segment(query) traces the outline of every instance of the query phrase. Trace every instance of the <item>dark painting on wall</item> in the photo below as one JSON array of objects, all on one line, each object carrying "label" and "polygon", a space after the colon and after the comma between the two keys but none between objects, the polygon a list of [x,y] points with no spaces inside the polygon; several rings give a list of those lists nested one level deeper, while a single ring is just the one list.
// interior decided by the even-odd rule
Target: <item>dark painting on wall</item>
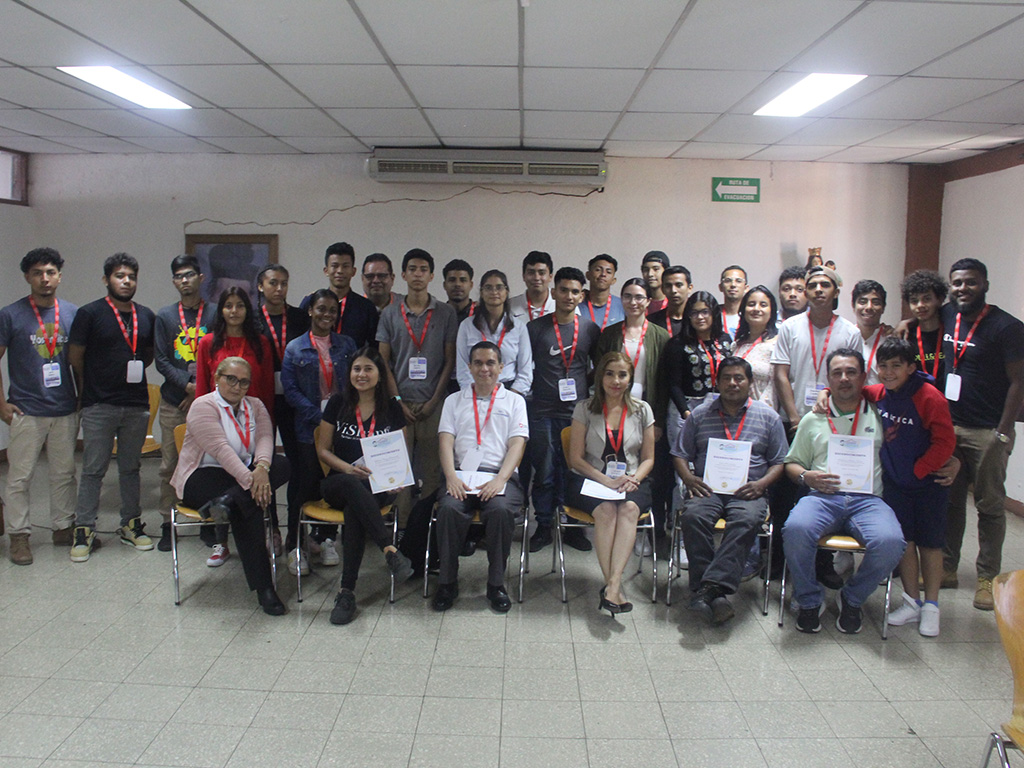
[{"label": "dark painting on wall", "polygon": [[213,303],[217,302],[222,291],[232,286],[238,286],[246,290],[254,306],[258,303],[255,279],[260,270],[269,264],[278,262],[278,235],[186,235],[186,253],[195,255],[198,259],[205,279],[201,293],[204,300]]}]

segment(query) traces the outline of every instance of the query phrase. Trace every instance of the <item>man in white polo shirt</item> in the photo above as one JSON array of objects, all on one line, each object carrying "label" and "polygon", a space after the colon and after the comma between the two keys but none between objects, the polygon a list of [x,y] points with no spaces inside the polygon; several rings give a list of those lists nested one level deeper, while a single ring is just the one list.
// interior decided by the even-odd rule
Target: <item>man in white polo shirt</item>
[{"label": "man in white polo shirt", "polygon": [[440,563],[440,584],[432,605],[436,611],[445,611],[452,607],[458,595],[458,560],[474,513],[479,511],[484,528],[489,565],[487,597],[493,609],[504,614],[512,607],[504,582],[506,563],[510,552],[516,515],[522,506],[524,494],[516,471],[529,435],[525,399],[500,384],[499,375],[502,367],[500,350],[493,342],[481,341],[471,349],[469,367],[474,383],[445,399],[438,429],[441,466],[445,481],[437,510],[437,535]]}]

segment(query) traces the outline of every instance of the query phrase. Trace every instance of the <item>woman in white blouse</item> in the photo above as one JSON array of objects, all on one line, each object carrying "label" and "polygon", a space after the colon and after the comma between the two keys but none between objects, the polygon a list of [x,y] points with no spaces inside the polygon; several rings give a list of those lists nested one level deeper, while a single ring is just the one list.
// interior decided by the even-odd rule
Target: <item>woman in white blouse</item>
[{"label": "woman in white blouse", "polygon": [[747,360],[751,365],[753,372],[751,395],[754,399],[759,400],[770,406],[775,407],[774,387],[770,361],[777,341],[777,329],[776,325],[777,305],[775,297],[767,287],[759,285],[747,291],[740,302],[740,320],[736,336],[736,344],[733,354]]}]

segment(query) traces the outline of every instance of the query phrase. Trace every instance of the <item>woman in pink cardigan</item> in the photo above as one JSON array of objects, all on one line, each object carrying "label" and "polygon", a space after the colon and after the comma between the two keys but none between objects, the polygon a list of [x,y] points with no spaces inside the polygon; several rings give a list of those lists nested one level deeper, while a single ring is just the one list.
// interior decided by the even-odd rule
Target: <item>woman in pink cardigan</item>
[{"label": "woman in pink cardigan", "polygon": [[219,523],[230,523],[249,588],[254,590],[265,613],[282,616],[286,610],[273,585],[263,531],[264,510],[270,502],[272,491],[287,482],[289,470],[286,458],[275,457],[273,425],[266,408],[259,399],[244,396],[251,383],[252,368],[247,361],[239,357],[227,357],[218,364],[214,377],[216,390],[197,398],[189,409],[185,437],[171,484],[186,506],[203,510]]}]

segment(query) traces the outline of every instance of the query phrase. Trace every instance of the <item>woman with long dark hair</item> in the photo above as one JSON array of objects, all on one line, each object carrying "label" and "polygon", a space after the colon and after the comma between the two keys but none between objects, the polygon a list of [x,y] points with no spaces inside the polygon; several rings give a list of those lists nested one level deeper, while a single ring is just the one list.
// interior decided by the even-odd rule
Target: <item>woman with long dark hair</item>
[{"label": "woman with long dark hair", "polygon": [[316,446],[319,460],[328,467],[328,476],[321,483],[323,497],[330,506],[344,511],[343,569],[340,587],[330,619],[333,624],[347,624],[354,618],[356,607],[354,590],[368,537],[383,553],[385,562],[397,581],[407,580],[413,573],[410,561],[395,548],[381,514],[382,507],[391,501],[395,494],[372,494],[369,485],[369,472],[362,460],[361,438],[404,430],[406,421],[400,404],[388,396],[385,364],[376,349],[368,345],[354,352],[348,376],[342,392],[332,395],[325,407]]},{"label": "woman with long dark hair", "polygon": [[740,303],[740,319],[733,354],[747,360],[753,370],[753,379],[751,390],[752,397],[774,407],[774,387],[770,360],[774,351],[777,337],[777,302],[770,289],[763,285],[757,285],[746,292]]}]

